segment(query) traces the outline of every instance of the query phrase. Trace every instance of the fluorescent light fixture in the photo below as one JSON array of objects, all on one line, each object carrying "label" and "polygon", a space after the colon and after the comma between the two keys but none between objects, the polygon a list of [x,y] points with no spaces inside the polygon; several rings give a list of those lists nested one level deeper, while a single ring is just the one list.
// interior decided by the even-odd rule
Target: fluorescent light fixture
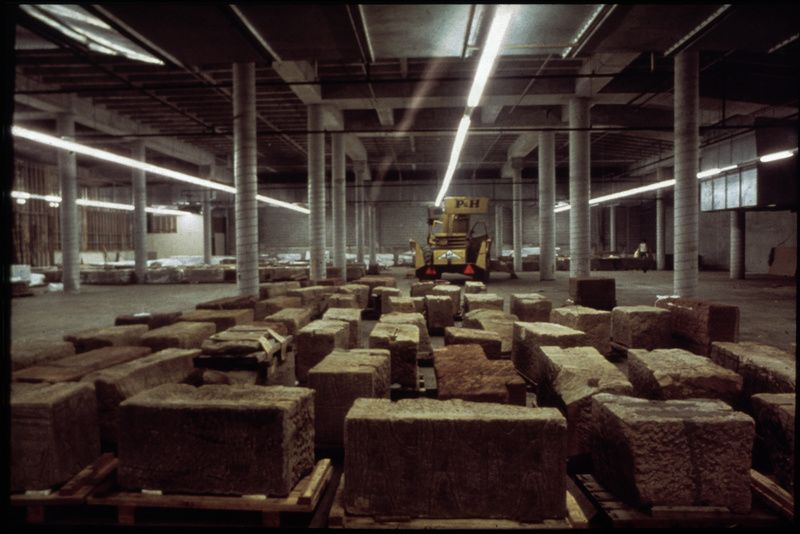
[{"label": "fluorescent light fixture", "polygon": [[439,206],[442,201],[451,181],[457,165],[461,150],[462,150],[471,121],[469,115],[464,115],[461,120],[456,135],[449,162],[442,185],[438,194],[434,205]]},{"label": "fluorescent light fixture", "polygon": [[719,172],[722,173],[730,171],[738,168],[738,166],[737,164],[733,164],[719,169]]},{"label": "fluorescent light fixture", "polygon": [[718,168],[711,168],[713,169],[708,169],[697,173],[697,178],[699,179],[717,175],[722,171]]},{"label": "fluorescent light fixture", "polygon": [[493,66],[512,16],[515,10],[514,6],[502,5],[497,7],[497,10],[491,24],[487,38],[483,48],[471,90],[469,94],[467,104],[468,108],[473,108],[478,106],[486,83]]},{"label": "fluorescent light fixture", "polygon": [[598,204],[607,201],[626,197],[673,186],[675,185],[675,179],[670,179],[626,190],[597,197],[589,200],[590,205]]},{"label": "fluorescent light fixture", "polygon": [[782,41],[769,49],[768,52],[770,54],[775,52],[798,39],[800,37],[800,33],[797,33]]},{"label": "fluorescent light fixture", "polygon": [[[86,199],[77,199],[76,204],[81,206],[105,209],[128,211],[134,211],[134,206],[130,204],[125,204],[105,201]],[[17,199],[18,203],[25,203],[26,200],[31,199],[41,200],[49,202],[51,207],[57,207],[62,201],[61,197],[54,195],[42,195],[21,191],[11,191],[11,197]],[[192,212],[183,211],[170,208],[153,206],[155,207],[145,207],[145,212],[162,215],[188,215]]]},{"label": "fluorescent light fixture", "polygon": [[685,45],[691,39],[705,28],[714,22],[731,7],[731,4],[724,4],[692,30],[675,43],[664,52],[664,57],[668,57],[674,52]]},{"label": "fluorescent light fixture", "polygon": [[573,49],[579,42],[580,40],[604,8],[604,4],[600,4],[590,15],[579,29],[575,36],[571,41],[571,45],[565,48],[562,53],[562,58],[566,58]]},{"label": "fluorescent light fixture", "polygon": [[765,163],[779,160],[786,159],[794,155],[793,151],[787,150],[786,151],[782,151],[765,155],[760,157],[759,160],[760,162]]},{"label": "fluorescent light fixture", "polygon": [[[198,186],[234,194],[236,190],[233,186],[193,176],[141,161],[77,143],[15,125],[12,129],[12,134],[18,137],[49,146],[132,168],[141,169],[148,173],[153,174]],[[308,209],[258,194],[257,199],[262,202],[291,209],[303,213],[310,213]]]}]

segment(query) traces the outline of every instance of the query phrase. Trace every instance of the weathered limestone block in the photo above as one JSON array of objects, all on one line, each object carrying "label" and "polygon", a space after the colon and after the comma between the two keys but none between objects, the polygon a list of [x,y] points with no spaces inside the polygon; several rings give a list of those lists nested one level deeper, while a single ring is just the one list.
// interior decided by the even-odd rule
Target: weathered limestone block
[{"label": "weathered limestone block", "polygon": [[256,296],[235,296],[216,299],[195,305],[197,310],[234,310],[249,309],[253,311],[253,320],[261,320],[267,313],[266,307]]},{"label": "weathered limestone block", "polygon": [[310,323],[312,314],[311,310],[304,307],[298,308],[286,308],[276,313],[270,315],[265,318],[265,321],[281,323],[285,325],[289,334],[294,335],[300,329]]},{"label": "weathered limestone block", "polygon": [[329,320],[342,321],[348,324],[348,343],[347,348],[354,349],[360,347],[361,312],[359,309],[345,308],[329,308],[323,316],[323,319]]},{"label": "weathered limestone block", "polygon": [[149,329],[153,329],[173,324],[180,319],[182,312],[179,311],[175,312],[145,312],[128,315],[124,315],[116,317],[115,322],[115,326],[120,326],[138,324],[143,324],[147,325]]},{"label": "weathered limestone block", "polygon": [[134,269],[115,269],[99,270],[89,270],[85,271],[85,280],[82,280],[83,283],[93,285],[125,285],[133,282],[134,273]]},{"label": "weathered limestone block", "polygon": [[413,301],[410,297],[394,296],[390,295],[387,299],[387,306],[382,308],[382,312],[383,314],[395,312],[406,313],[415,313],[416,309]]},{"label": "weathered limestone block", "polygon": [[337,348],[345,349],[349,348],[350,340],[350,325],[346,322],[337,320],[321,319],[312,322],[300,329],[295,336],[295,371],[296,379],[303,385],[307,380],[308,370],[321,361],[324,357]]},{"label": "weathered limestone block", "polygon": [[462,326],[466,328],[475,328],[493,332],[499,335],[501,340],[501,354],[506,355],[511,353],[513,342],[513,325],[519,318],[515,315],[509,314],[499,310],[488,308],[480,308],[463,314]]},{"label": "weathered limestone block", "polygon": [[360,349],[345,351],[336,349],[308,372],[308,386],[315,390],[315,439],[318,447],[342,447],[344,443],[344,419],[356,398],[389,398],[391,362],[389,351],[384,349]]},{"label": "weathered limestone block", "polygon": [[465,281],[464,292],[466,294],[486,293],[486,287],[484,283],[479,281]]},{"label": "weathered limestone block", "polygon": [[503,518],[521,521],[539,521],[546,518],[560,518],[565,515],[566,423],[562,415],[552,408],[532,408],[491,403],[416,398],[394,402],[384,399],[357,399],[345,419],[345,472],[344,507],[348,513],[358,515],[405,516],[415,518]]},{"label": "weathered limestone block", "polygon": [[392,324],[408,324],[416,326],[419,331],[419,340],[418,353],[423,354],[429,354],[432,350],[431,343],[427,328],[426,320],[422,314],[414,312],[407,313],[397,312],[385,313],[380,317],[380,322]]},{"label": "weathered limestone block", "polygon": [[259,285],[259,295],[261,299],[268,299],[282,296],[286,296],[287,291],[291,289],[299,289],[301,286],[299,281],[284,281],[282,282],[275,282],[263,283]]},{"label": "weathered limestone block", "polygon": [[480,345],[449,345],[434,351],[434,363],[438,392],[437,398],[443,400],[456,398],[476,402],[492,402],[506,404],[526,405],[526,393],[525,382],[516,372],[511,362],[504,360],[488,360]]},{"label": "weathered limestone block", "polygon": [[189,311],[181,316],[180,321],[197,322],[209,322],[214,324],[216,328],[217,333],[237,325],[250,323],[254,321],[253,309],[217,310],[210,310],[204,309],[200,310]]},{"label": "weathered limestone block", "polygon": [[13,381],[36,382],[63,382],[80,380],[84,376],[92,372],[140,358],[150,353],[150,348],[143,346],[109,346],[26,368],[14,373]]},{"label": "weathered limestone block", "polygon": [[542,346],[555,346],[564,348],[571,347],[588,346],[589,342],[585,333],[562,325],[543,322],[535,322],[531,323],[519,321],[514,324],[514,333],[512,351],[512,360],[517,370],[525,377],[537,385],[544,383],[545,360],[541,350]]},{"label": "weathered limestone block", "polygon": [[795,421],[796,397],[795,393],[763,393],[752,396],[751,403],[756,424],[756,443],[759,448],[764,450],[773,473],[780,484],[794,494]]},{"label": "weathered limestone block", "polygon": [[615,278],[603,278],[593,277],[580,278],[570,277],[569,282],[569,295],[575,304],[602,310],[610,311],[616,306],[615,285]]},{"label": "weathered limestone block", "polygon": [[429,330],[436,330],[445,328],[454,325],[454,319],[452,299],[448,296],[442,295],[435,295],[429,294],[424,297],[425,307],[425,313]]},{"label": "weathered limestone block", "polygon": [[425,296],[419,296],[417,297],[411,297],[411,300],[414,307],[414,312],[419,313],[425,315]]},{"label": "weathered limestone block", "polygon": [[185,384],[167,384],[139,393],[120,404],[120,421],[118,482],[124,490],[158,489],[166,492],[235,495],[262,494],[280,496],[287,495],[300,479],[312,469],[314,464],[314,428],[313,391],[305,388],[261,386],[208,385],[195,388]]},{"label": "weathered limestone block", "polygon": [[77,333],[65,335],[63,340],[74,344],[76,353],[80,353],[108,346],[127,346],[138,345],[142,335],[148,331],[148,326],[144,325],[125,325],[85,330]]},{"label": "weathered limestone block", "polygon": [[217,266],[195,267],[188,266],[184,268],[184,274],[188,283],[225,283],[225,270]]},{"label": "weathered limestone block", "polygon": [[525,293],[523,294],[512,294],[510,298],[510,307],[511,313],[518,316],[520,321],[529,322],[546,322],[550,321],[550,315],[552,307],[552,302],[547,298],[539,293]]},{"label": "weathered limestone block", "polygon": [[338,293],[330,296],[328,300],[328,309],[337,308],[344,308],[359,309],[356,294]]},{"label": "weathered limestone block", "polygon": [[292,297],[283,295],[266,299],[259,302],[265,307],[265,317],[276,313],[287,308],[298,308],[302,307],[302,301],[300,297]]},{"label": "weathered limestone block", "polygon": [[394,276],[372,275],[366,275],[354,281],[358,284],[367,285],[370,289],[370,293],[377,287],[396,287],[397,284]]},{"label": "weathered limestone block", "polygon": [[186,278],[183,267],[149,267],[146,273],[146,283],[151,284],[177,284],[186,282]]},{"label": "weathered limestone block", "polygon": [[544,382],[540,385],[537,399],[541,404],[555,406],[561,409],[567,419],[568,431],[568,455],[573,456],[591,452],[590,441],[592,424],[591,401],[592,396],[599,393],[612,393],[622,395],[633,395],[633,387],[625,374],[603,356],[593,347],[578,347],[564,348],[552,346],[543,346],[541,350],[544,360]]},{"label": "weathered limestone block", "polygon": [[358,280],[366,275],[366,267],[363,263],[361,264],[347,264],[346,270],[347,280]]},{"label": "weathered limestone block", "polygon": [[271,338],[269,329],[282,336],[288,335],[286,327],[283,323],[272,323],[258,322],[253,324],[239,325],[215,334],[202,342],[201,348],[202,354],[215,355],[236,355],[247,354],[264,351],[261,341],[261,337]]},{"label": "weathered limestone block", "polygon": [[118,413],[119,404],[126,399],[142,391],[167,383],[181,383],[193,369],[193,358],[201,352],[196,349],[173,349],[168,349],[85,375],[81,381],[93,384],[96,396],[98,420],[101,440],[108,443],[117,443]]},{"label": "weathered limestone block", "polygon": [[372,290],[372,294],[381,313],[385,313],[389,308],[389,304],[388,300],[390,296],[400,297],[400,290],[395,287],[378,286]]},{"label": "weathered limestone block", "polygon": [[550,322],[563,325],[585,333],[590,344],[598,350],[601,354],[608,355],[611,350],[610,342],[611,332],[611,312],[575,305],[552,309],[550,313]]},{"label": "weathered limestone block", "polygon": [[374,327],[369,336],[369,348],[384,349],[389,350],[391,362],[391,383],[397,383],[403,386],[416,388],[418,379],[417,360],[417,352],[419,344],[419,328],[411,324],[395,324],[383,322],[378,322]]},{"label": "weathered limestone block", "polygon": [[218,330],[214,322],[195,322],[181,321],[171,325],[151,330],[142,336],[141,340],[141,344],[151,348],[154,351],[158,351],[168,348],[199,348],[204,340],[214,334]]},{"label": "weathered limestone block", "polygon": [[461,312],[461,287],[454,284],[436,284],[429,295],[435,295],[446,296],[451,299],[453,316],[458,316]]},{"label": "weathered limestone block", "polygon": [[656,300],[655,306],[670,311],[672,335],[689,350],[704,355],[709,355],[712,341],[723,341],[734,342],[738,341],[739,321],[739,308],[735,306],[716,303],[696,298],[677,298],[669,297]]},{"label": "weathered limestone block", "polygon": [[724,402],[713,399],[701,399],[656,401],[601,393],[592,397],[592,459],[596,478],[610,492],[634,505],[655,506],[727,506],[732,512],[747,513],[751,508],[750,471],[755,424],[748,415],[733,410]]},{"label": "weathered limestone block", "polygon": [[795,392],[796,384],[796,364],[795,355],[786,352],[772,346],[749,342],[712,342],[711,358],[715,363],[738,373],[743,378],[742,393],[742,400],[746,402],[752,395],[759,393],[790,393]]},{"label": "weathered limestone block", "polygon": [[479,309],[494,309],[502,311],[504,301],[503,297],[495,294],[483,293],[478,293],[464,294],[464,312],[467,313]]},{"label": "weathered limestone block", "polygon": [[682,349],[656,349],[652,351],[641,349],[628,349],[628,375],[637,395],[644,398],[664,400],[671,399],[706,398],[715,398],[732,405],[738,399],[742,385],[742,378],[734,372],[716,364],[707,357],[697,355]]},{"label": "weathered limestone block", "polygon": [[470,345],[477,344],[482,348],[487,358],[492,359],[497,359],[501,358],[502,350],[502,341],[499,335],[495,332],[471,328],[452,327],[445,328],[444,338],[445,346],[454,345]]},{"label": "weathered limestone block", "polygon": [[351,284],[344,284],[336,289],[341,293],[355,295],[358,308],[363,309],[367,308],[369,305],[369,298],[371,290],[369,285],[353,283]]},{"label": "weathered limestone block", "polygon": [[16,371],[28,367],[45,364],[52,361],[75,355],[75,348],[73,344],[67,341],[13,341],[11,347],[11,370]]},{"label": "weathered limestone block", "polygon": [[410,289],[410,293],[411,297],[416,297],[429,295],[432,291],[434,287],[434,283],[431,281],[419,281],[411,284]]},{"label": "weathered limestone block", "polygon": [[100,444],[97,423],[97,410],[94,392],[90,384],[74,383],[46,384],[20,384],[12,384],[10,399],[10,421],[11,492],[50,489],[54,486],[67,481],[88,465],[95,461],[100,454]]},{"label": "weathered limestone block", "polygon": [[611,340],[630,348],[643,348],[649,350],[657,348],[668,348],[671,344],[671,326],[670,313],[666,310],[650,306],[616,306],[611,313]]},{"label": "weathered limestone block", "polygon": [[[318,317],[324,312],[327,306],[327,296],[329,293],[329,287],[316,285],[297,289],[291,289],[287,291],[287,295],[301,298],[302,307],[309,308],[312,312],[312,317]],[[330,288],[331,292],[335,292],[335,288]]]}]

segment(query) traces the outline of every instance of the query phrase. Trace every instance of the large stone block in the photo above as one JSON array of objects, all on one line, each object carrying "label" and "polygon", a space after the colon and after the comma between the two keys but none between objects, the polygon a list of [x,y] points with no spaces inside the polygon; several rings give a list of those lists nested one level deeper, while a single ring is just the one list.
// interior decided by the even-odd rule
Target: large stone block
[{"label": "large stone block", "polygon": [[316,285],[312,286],[305,287],[298,289],[291,289],[287,291],[287,296],[301,297],[301,306],[310,309],[312,314],[312,318],[317,318],[326,310],[329,292],[335,292],[335,287],[331,287]]},{"label": "large stone block", "polygon": [[752,409],[756,423],[756,431],[757,435],[756,444],[759,449],[763,450],[768,460],[773,473],[780,484],[794,494],[795,436],[795,421],[796,399],[795,393],[761,393],[753,396],[751,400]]},{"label": "large stone block", "polygon": [[329,320],[342,321],[348,324],[348,343],[347,348],[354,349],[361,346],[360,338],[361,318],[361,312],[359,309],[345,308],[329,308],[323,316],[323,319]]},{"label": "large stone block", "polygon": [[369,348],[385,349],[390,351],[391,367],[391,382],[416,389],[418,380],[417,357],[419,342],[419,330],[417,326],[409,324],[395,324],[383,322],[378,322],[374,327],[369,336]]},{"label": "large stone block", "polygon": [[445,346],[454,345],[479,345],[483,350],[487,358],[492,359],[498,359],[502,357],[502,341],[499,335],[495,332],[472,328],[454,327],[445,327],[444,338]]},{"label": "large stone block", "polygon": [[356,294],[338,293],[330,296],[328,299],[328,308],[342,308],[359,309]]},{"label": "large stone block", "polygon": [[143,346],[109,346],[26,368],[14,373],[13,380],[27,382],[63,382],[80,380],[84,376],[92,372],[140,358],[150,353],[150,348]]},{"label": "large stone block", "polygon": [[148,331],[149,327],[145,325],[125,325],[91,329],[72,334],[64,335],[63,340],[73,344],[77,353],[84,352],[108,346],[127,346],[138,345],[142,335]]},{"label": "large stone block", "polygon": [[115,326],[120,326],[138,324],[143,324],[147,325],[149,329],[153,329],[173,324],[180,319],[182,312],[179,311],[175,312],[145,312],[128,315],[122,315],[115,318]]},{"label": "large stone block", "polygon": [[466,281],[464,287],[464,294],[469,294],[486,293],[486,287],[484,283],[479,281]]},{"label": "large stone block", "polygon": [[90,285],[125,285],[133,282],[134,274],[134,269],[100,269],[96,270],[88,270],[81,273],[82,277],[82,283]]},{"label": "large stone block", "polygon": [[186,278],[184,268],[180,267],[148,267],[145,277],[146,283],[151,284],[177,284],[186,282]]},{"label": "large stone block", "polygon": [[454,319],[452,299],[448,296],[444,295],[427,295],[424,297],[425,307],[425,313],[427,321],[428,330],[438,330],[454,325]]},{"label": "large stone block", "polygon": [[738,341],[739,321],[739,308],[735,306],[716,303],[696,298],[678,298],[669,297],[656,300],[655,306],[670,311],[672,334],[680,344],[689,350],[704,355],[709,355],[712,341],[721,341],[734,342]]},{"label": "large stone block", "polygon": [[511,313],[519,317],[519,321],[530,322],[546,322],[550,321],[550,315],[552,307],[552,302],[547,298],[539,293],[525,293],[523,294],[512,294],[510,298],[510,309]]},{"label": "large stone block", "polygon": [[400,296],[400,290],[395,287],[379,286],[372,290],[372,296],[375,300],[375,303],[381,313],[385,313],[389,308],[388,298],[394,296]]},{"label": "large stone block", "polygon": [[610,311],[616,306],[615,285],[615,279],[611,278],[588,277],[582,278],[569,277],[569,295],[575,304],[602,310]]},{"label": "large stone block", "polygon": [[301,286],[299,281],[285,281],[283,282],[273,282],[263,283],[259,285],[259,295],[261,299],[268,299],[276,297],[285,296],[288,290],[293,289],[299,289]]},{"label": "large stone block", "polygon": [[413,282],[410,287],[410,294],[412,297],[416,297],[429,295],[432,291],[435,284],[431,281],[421,281],[417,282]]},{"label": "large stone block", "polygon": [[65,341],[13,341],[11,347],[11,370],[16,371],[28,367],[45,364],[52,361],[61,359],[75,354],[75,347],[71,342]]},{"label": "large stone block", "polygon": [[411,297],[411,301],[414,308],[414,312],[419,313],[425,315],[425,296],[419,296],[417,297]]},{"label": "large stone block", "polygon": [[416,311],[415,304],[411,297],[396,296],[390,295],[387,299],[387,306],[382,308],[382,313],[385,314],[394,312],[405,313],[415,313]]},{"label": "large stone block", "polygon": [[611,350],[610,342],[611,334],[611,312],[575,305],[552,309],[550,313],[550,322],[563,325],[585,333],[590,344],[598,350],[601,354],[608,355]]},{"label": "large stone block", "polygon": [[217,326],[212,322],[193,322],[181,321],[171,325],[151,330],[142,336],[141,340],[141,344],[151,348],[154,351],[158,351],[168,348],[199,348],[204,340],[217,332]]},{"label": "large stone block", "polygon": [[303,385],[307,380],[308,370],[317,364],[327,355],[335,349],[348,349],[350,342],[350,326],[347,322],[336,320],[323,319],[314,321],[300,329],[295,336],[295,371],[296,379]]},{"label": "large stone block", "polygon": [[368,285],[353,283],[351,284],[345,284],[336,288],[340,293],[356,295],[355,296],[358,308],[363,309],[367,308],[369,305],[369,298],[371,289]]},{"label": "large stone block", "polygon": [[202,309],[204,310],[196,310],[185,313],[181,316],[180,321],[197,322],[209,322],[214,324],[216,328],[217,333],[237,325],[250,323],[254,321],[254,314],[252,309],[216,310]]},{"label": "large stone block", "polygon": [[44,490],[67,481],[85,467],[95,461],[100,454],[100,446],[95,395],[91,385],[79,383],[62,383],[58,384],[12,384],[10,399],[10,429],[11,491]]},{"label": "large stone block", "polygon": [[342,447],[344,443],[344,419],[356,398],[389,398],[391,368],[389,351],[384,349],[359,349],[347,351],[336,349],[308,371],[308,386],[315,390],[315,439],[318,447]]},{"label": "large stone block", "polygon": [[184,268],[184,274],[187,282],[192,283],[225,283],[226,279],[226,269],[221,268],[221,266],[216,266],[194,267],[188,266]]},{"label": "large stone block", "polygon": [[489,293],[465,293],[464,298],[464,314],[478,309],[493,309],[503,311],[503,306],[504,300],[502,296]]},{"label": "large stone block", "polygon": [[279,335],[284,336],[289,335],[286,326],[282,323],[255,322],[247,325],[239,325],[215,334],[202,342],[201,349],[202,353],[209,355],[233,355],[250,354],[256,352],[262,352],[264,349],[261,343],[262,338],[270,338],[270,329]]},{"label": "large stone block", "polygon": [[302,307],[302,301],[300,297],[293,297],[292,296],[282,296],[272,297],[259,302],[265,307],[265,317],[276,313],[287,308],[298,308]]},{"label": "large stone block", "polygon": [[665,400],[669,399],[712,398],[721,400],[732,405],[738,399],[742,385],[742,378],[734,372],[716,364],[708,358],[694,354],[682,349],[656,349],[652,351],[641,349],[628,349],[628,375],[637,395],[644,398]]},{"label": "large stone block", "polygon": [[366,275],[366,268],[364,264],[348,264],[346,268],[346,276],[347,280],[358,280]]},{"label": "large stone block", "polygon": [[294,335],[300,329],[311,322],[312,312],[309,308],[301,307],[299,308],[286,308],[276,313],[270,315],[265,318],[265,321],[281,323],[285,325],[289,334]]},{"label": "large stone block", "polygon": [[312,469],[314,464],[314,428],[313,391],[305,388],[262,386],[208,385],[197,388],[183,384],[167,384],[139,393],[120,404],[119,466],[117,479],[121,487],[128,490],[155,489],[166,492],[235,495],[262,494],[280,496],[287,495],[302,477]]},{"label": "large stone block", "polygon": [[553,346],[542,346],[541,351],[543,358],[543,381],[539,386],[538,402],[542,405],[559,407],[566,418],[568,425],[568,455],[573,456],[591,452],[590,441],[592,424],[591,397],[599,393],[611,393],[623,395],[633,395],[633,387],[623,372],[610,362],[593,347],[576,347],[564,348]]},{"label": "large stone block", "polygon": [[345,474],[344,507],[348,513],[358,515],[401,516],[416,518],[502,518],[523,521],[540,521],[547,518],[560,518],[565,515],[566,465],[566,423],[562,415],[552,408],[532,408],[499,404],[417,398],[393,402],[383,399],[357,399],[345,418]]},{"label": "large stone block", "polygon": [[470,311],[464,314],[462,322],[462,326],[466,328],[475,328],[497,333],[501,340],[501,354],[508,355],[511,353],[513,342],[513,325],[519,318],[515,315],[509,314],[499,310],[490,308],[478,308],[480,309]]},{"label": "large stone block", "polygon": [[595,478],[616,496],[634,505],[651,506],[727,506],[732,512],[747,513],[751,509],[750,469],[755,423],[748,415],[733,410],[724,402],[713,399],[700,399],[657,401],[600,393],[593,397],[592,413],[593,425],[591,449]]},{"label": "large stone block", "polygon": [[253,311],[253,320],[262,320],[267,313],[267,307],[255,296],[235,296],[216,299],[195,305],[197,310],[234,310],[249,309]]},{"label": "large stone block", "polygon": [[640,348],[651,350],[658,348],[668,348],[671,344],[671,325],[670,313],[666,310],[650,306],[618,306],[611,311],[611,337],[612,341],[619,343],[628,348]]},{"label": "large stone block", "polygon": [[355,280],[355,283],[369,286],[370,293],[377,287],[396,287],[397,285],[396,280],[394,276],[373,275],[367,275]]},{"label": "large stone block", "polygon": [[456,398],[476,402],[491,402],[507,404],[526,405],[526,393],[525,382],[516,372],[511,362],[504,360],[488,360],[480,345],[461,345],[457,344],[434,350],[434,363],[439,399],[443,400]]},{"label": "large stone block", "polygon": [[542,346],[553,346],[565,348],[572,347],[588,346],[589,342],[585,333],[562,325],[544,322],[535,322],[531,323],[518,321],[514,325],[514,334],[512,352],[512,360],[516,368],[522,375],[538,385],[544,383],[545,377],[545,360],[541,350]]},{"label": "large stone block", "polygon": [[193,358],[201,352],[196,349],[173,349],[168,349],[85,375],[81,381],[93,384],[96,395],[98,420],[101,440],[108,443],[117,443],[118,413],[119,404],[126,399],[142,391],[167,383],[181,383],[193,369]]},{"label": "large stone block", "polygon": [[715,363],[738,373],[743,378],[742,393],[742,402],[746,405],[751,396],[758,393],[790,393],[795,392],[796,384],[796,356],[772,346],[749,342],[712,342],[711,358]]},{"label": "large stone block", "polygon": [[436,284],[431,291],[431,295],[447,296],[451,299],[453,316],[458,316],[461,312],[461,287],[454,284],[442,283],[444,284]]},{"label": "large stone block", "polygon": [[422,314],[413,312],[409,313],[392,312],[390,313],[385,313],[380,317],[380,322],[392,324],[408,324],[416,326],[419,331],[419,341],[418,352],[422,354],[429,354],[432,350],[431,343],[427,328],[426,320]]}]

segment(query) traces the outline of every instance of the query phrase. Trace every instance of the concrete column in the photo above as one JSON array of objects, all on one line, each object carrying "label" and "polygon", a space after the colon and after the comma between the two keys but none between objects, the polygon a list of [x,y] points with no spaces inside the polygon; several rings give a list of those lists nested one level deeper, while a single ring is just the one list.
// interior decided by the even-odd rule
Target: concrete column
[{"label": "concrete column", "polygon": [[356,260],[359,264],[364,262],[364,224],[363,201],[362,203],[363,193],[364,175],[366,166],[364,162],[354,162],[354,169],[355,178],[354,203],[355,227],[356,253]]},{"label": "concrete column", "polygon": [[745,279],[745,240],[746,212],[743,210],[735,210],[730,212],[730,279]]},{"label": "concrete column", "polygon": [[203,263],[209,266],[213,253],[212,247],[213,241],[212,204],[211,201],[211,191],[206,191],[203,202],[203,235],[204,239],[203,254]]},{"label": "concrete column", "polygon": [[610,251],[617,253],[617,242],[616,219],[616,205],[611,205],[609,208],[609,221],[610,243]]},{"label": "concrete column", "polygon": [[625,252],[633,254],[634,245],[632,242],[630,229],[631,227],[630,222],[630,218],[631,206],[625,206],[625,233],[626,237],[625,246]]},{"label": "concrete column", "polygon": [[522,220],[522,175],[523,160],[520,158],[512,158],[511,162],[512,172],[512,225],[513,251],[514,255],[513,260],[513,268],[515,272],[522,272],[522,243],[523,237],[522,233],[523,229]]},{"label": "concrete column", "polygon": [[698,187],[697,174],[699,166],[699,53],[690,51],[677,54],[675,58],[674,71],[674,166],[675,182],[674,197],[674,254],[673,293],[682,297],[692,297],[696,295],[699,274],[698,257],[698,224],[699,220],[698,203]]},{"label": "concrete column", "polygon": [[[58,167],[61,191],[60,222],[61,242],[63,273],[62,278],[64,292],[78,292],[80,288],[80,222],[77,201],[77,169],[76,156],[74,152],[59,150],[58,155]],[[57,127],[58,135],[72,140],[75,134],[75,125],[74,114],[60,114],[57,118]]]},{"label": "concrete column", "polygon": [[[132,169],[132,198],[134,208],[132,226],[134,252],[135,272],[137,283],[141,284],[145,283],[147,274],[147,253],[146,246],[147,224],[146,201],[146,180],[145,171],[140,169]],[[131,158],[144,163],[146,159],[145,154],[145,144],[141,140],[133,143]]]},{"label": "concrete column", "polygon": [[555,280],[555,238],[556,234],[554,209],[555,203],[555,145],[553,132],[540,132],[539,137],[539,228],[540,256],[539,269],[540,281]]},{"label": "concrete column", "polygon": [[235,198],[237,287],[241,296],[259,296],[258,249],[257,166],[256,106],[255,63],[234,63],[233,68],[233,83],[234,177],[236,192]]},{"label": "concrete column", "polygon": [[[590,182],[590,134],[587,130],[580,131],[570,130],[569,135],[569,164],[570,240],[570,277],[585,277],[590,276],[590,227],[589,210]],[[569,103],[569,125],[570,129],[579,128],[588,128],[590,124],[590,102],[588,98],[577,97],[571,99]]]},{"label": "concrete column", "polygon": [[308,202],[310,211],[309,220],[310,264],[310,279],[315,282],[326,277],[325,245],[325,180],[324,135],[321,131],[323,126],[323,114],[322,107],[317,104],[310,104],[308,108],[308,130],[320,133],[308,133]]},{"label": "concrete column", "polygon": [[495,257],[498,258],[502,255],[503,237],[503,209],[501,203],[495,203],[495,234],[494,238],[495,246]]},{"label": "concrete column", "polygon": [[339,269],[341,278],[346,280],[346,182],[346,172],[344,142],[344,133],[331,133],[332,161],[332,191],[333,259],[333,265]]},{"label": "concrete column", "polygon": [[665,236],[664,213],[664,205],[663,194],[661,190],[658,190],[656,194],[656,256],[657,270],[665,270]]},{"label": "concrete column", "polygon": [[369,205],[367,208],[368,242],[369,252],[369,266],[373,266],[377,264],[377,234],[378,236],[377,227],[377,217],[375,205]]}]

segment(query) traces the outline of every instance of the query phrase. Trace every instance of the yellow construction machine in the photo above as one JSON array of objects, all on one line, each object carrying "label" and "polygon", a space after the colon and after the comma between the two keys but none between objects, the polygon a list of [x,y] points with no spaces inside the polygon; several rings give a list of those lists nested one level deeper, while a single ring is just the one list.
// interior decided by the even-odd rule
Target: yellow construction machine
[{"label": "yellow construction machine", "polygon": [[[488,213],[488,197],[444,197],[442,207],[428,208],[428,231],[427,246],[423,248],[414,240],[410,240],[410,245],[414,255],[414,265],[417,278],[421,280],[441,278],[442,273],[459,273],[487,283],[489,279],[490,251],[491,239],[488,234],[485,222],[480,220],[470,227],[470,215]],[[482,233],[479,233],[479,226],[483,226]]]}]

